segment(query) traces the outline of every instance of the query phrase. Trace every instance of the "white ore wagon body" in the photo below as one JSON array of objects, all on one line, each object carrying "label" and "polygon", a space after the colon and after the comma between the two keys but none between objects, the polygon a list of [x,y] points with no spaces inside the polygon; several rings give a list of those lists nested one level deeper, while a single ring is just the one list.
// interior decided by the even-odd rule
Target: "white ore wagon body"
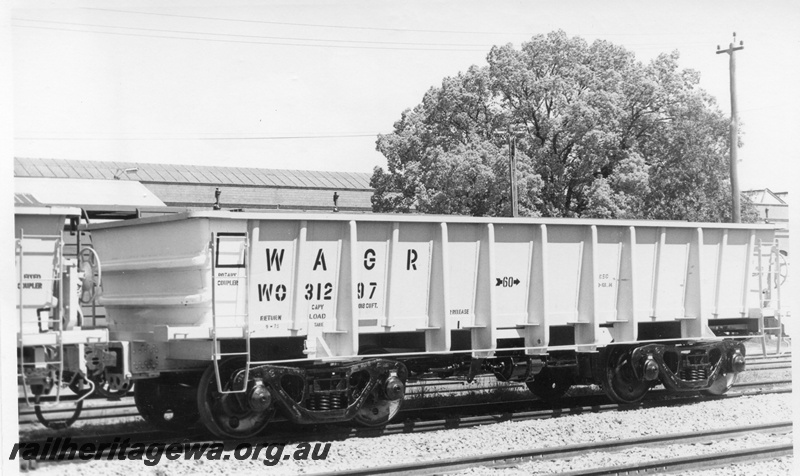
[{"label": "white ore wagon body", "polygon": [[453,351],[452,330],[469,330],[471,350],[488,357],[501,339],[522,338],[529,352],[539,352],[550,346],[574,345],[579,350],[591,350],[600,345],[657,338],[713,338],[708,325],[716,319],[748,318],[759,305],[757,243],[773,241],[775,231],[769,226],[665,222],[540,219],[485,219],[446,216],[267,214],[220,212],[197,212],[179,215],[90,226],[95,246],[102,259],[104,278],[102,303],[107,309],[112,336],[136,338],[150,332],[159,342],[243,338],[245,328],[251,338],[304,336],[307,358],[345,357],[357,354],[364,334],[424,332],[426,352]]},{"label": "white ore wagon body", "polygon": [[542,219],[495,219],[442,216],[197,212],[88,226],[104,272],[100,304],[106,308],[110,343],[94,352],[104,364],[104,382],[135,382],[135,404],[144,418],[164,428],[182,428],[198,420],[219,437],[248,437],[259,433],[278,410],[297,424],[353,421],[370,427],[385,424],[399,411],[407,381],[493,374],[501,381],[522,381],[541,399],[556,400],[574,383],[599,383],[614,402],[636,403],[658,382],[672,392],[693,391],[724,394],[745,366],[744,345],[736,339],[716,335],[738,331],[758,332],[763,302],[764,244],[775,240],[771,226],[666,222]]}]

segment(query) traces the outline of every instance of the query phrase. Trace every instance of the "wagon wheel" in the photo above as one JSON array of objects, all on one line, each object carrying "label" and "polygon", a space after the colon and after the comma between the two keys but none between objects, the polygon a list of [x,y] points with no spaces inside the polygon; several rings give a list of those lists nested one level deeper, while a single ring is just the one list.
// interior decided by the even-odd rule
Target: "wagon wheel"
[{"label": "wagon wheel", "polygon": [[[201,377],[196,399],[201,421],[210,432],[221,438],[248,438],[254,436],[263,430],[271,420],[275,413],[274,405],[263,411],[252,409],[249,403],[253,380],[248,381],[248,391],[241,393],[220,393],[217,386],[215,368],[212,363],[205,371]],[[240,360],[229,360],[219,363],[220,380],[224,391],[236,390],[242,388],[245,362]]]},{"label": "wagon wheel", "polygon": [[195,388],[184,384],[160,382],[154,379],[138,380],[134,391],[134,400],[136,407],[143,419],[160,429],[170,431],[184,430],[198,421],[198,414],[193,403],[193,397],[195,393]]},{"label": "wagon wheel", "polygon": [[610,350],[606,359],[604,380],[602,383],[607,394],[612,401],[622,404],[633,404],[641,401],[651,386],[650,382],[644,381],[636,377],[631,361],[631,354],[627,349],[621,348],[616,348]]},{"label": "wagon wheel", "polygon": [[399,413],[402,407],[403,399],[391,400],[382,397],[380,387],[376,386],[368,397],[364,404],[358,411],[353,420],[358,425],[371,428],[384,426]]},{"label": "wagon wheel", "polygon": [[[368,397],[353,419],[353,422],[360,426],[371,428],[384,426],[393,418],[398,414],[402,407],[403,399],[402,397],[396,400],[390,400],[382,396],[382,392],[378,384]],[[359,355],[380,355],[389,353],[385,348],[373,345],[368,345],[359,349]],[[404,386],[406,382],[402,382]]]},{"label": "wagon wheel", "polygon": [[715,396],[723,395],[732,387],[736,379],[736,373],[732,372],[723,371],[712,383],[710,387],[701,391],[701,394]]},{"label": "wagon wheel", "polygon": [[549,402],[554,402],[564,395],[570,387],[572,383],[572,379],[568,372],[561,370],[556,370],[549,367],[545,367],[537,374],[536,374],[533,381],[526,382],[529,389],[534,395],[543,400]]},{"label": "wagon wheel", "polygon": [[90,304],[94,299],[101,284],[102,272],[99,257],[93,248],[83,248],[79,254],[80,266],[80,270],[83,271],[83,278],[81,284],[81,294],[79,298],[80,303],[84,305]]}]

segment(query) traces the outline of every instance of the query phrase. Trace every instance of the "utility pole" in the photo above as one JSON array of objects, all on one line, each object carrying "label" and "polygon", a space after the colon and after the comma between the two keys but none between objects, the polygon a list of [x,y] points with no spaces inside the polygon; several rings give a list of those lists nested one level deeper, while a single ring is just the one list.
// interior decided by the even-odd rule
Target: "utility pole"
[{"label": "utility pole", "polygon": [[716,54],[728,53],[729,57],[731,108],[730,135],[730,172],[732,191],[732,217],[734,223],[741,223],[740,194],[738,180],[738,159],[737,155],[738,143],[738,120],[735,73],[736,69],[735,56],[735,52],[743,49],[743,42],[739,40],[739,46],[736,45],[736,34],[734,31],[733,36],[733,40],[730,44],[728,49],[722,50],[718,44]]},{"label": "utility pole", "polygon": [[511,213],[512,217],[519,217],[518,204],[518,187],[516,177],[516,170],[517,166],[516,155],[516,134],[520,134],[525,131],[509,126],[508,130],[504,131],[495,131],[494,134],[506,138],[508,142],[509,152],[509,173],[510,187]]},{"label": "utility pole", "polygon": [[512,217],[515,218],[519,216],[518,207],[518,188],[516,178],[516,139],[512,133],[510,133],[510,162],[509,166],[511,190]]}]

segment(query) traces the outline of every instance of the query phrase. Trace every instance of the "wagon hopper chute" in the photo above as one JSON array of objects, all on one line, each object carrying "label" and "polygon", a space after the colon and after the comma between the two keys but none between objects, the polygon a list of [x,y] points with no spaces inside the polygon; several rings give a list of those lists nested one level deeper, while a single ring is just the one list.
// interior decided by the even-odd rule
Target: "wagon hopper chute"
[{"label": "wagon hopper chute", "polygon": [[100,302],[107,310],[110,345],[119,365],[109,370],[117,378],[136,382],[136,403],[143,417],[162,427],[182,427],[199,419],[218,436],[243,437],[258,433],[278,410],[295,422],[310,423],[353,420],[365,426],[385,424],[401,407],[406,380],[494,373],[502,381],[525,381],[533,392],[546,399],[558,398],[572,383],[598,383],[616,402],[637,402],[657,382],[674,391],[725,392],[744,366],[744,346],[738,339],[716,335],[711,329],[734,318],[746,331],[762,305],[758,263],[763,243],[775,240],[771,226],[664,222],[548,219],[493,219],[425,216],[280,214],[213,211],[87,226],[103,265],[104,281]]}]

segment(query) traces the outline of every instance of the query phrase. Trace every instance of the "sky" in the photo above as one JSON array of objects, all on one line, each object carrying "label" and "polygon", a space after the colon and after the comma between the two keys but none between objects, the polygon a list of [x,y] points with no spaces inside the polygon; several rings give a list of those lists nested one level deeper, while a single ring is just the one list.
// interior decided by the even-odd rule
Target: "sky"
[{"label": "sky", "polygon": [[13,99],[13,155],[19,157],[96,160],[364,172],[387,163],[375,148],[376,134],[389,133],[403,111],[420,103],[425,91],[474,64],[483,65],[490,46],[511,43],[517,47],[534,35],[562,29],[570,36],[613,41],[632,51],[645,63],[659,54],[679,50],[681,67],[701,72],[701,87],[717,98],[721,111],[730,112],[729,55],[716,53],[717,45],[727,48],[735,32],[745,48],[736,53],[738,102],[744,146],[739,150],[740,188],[787,189],[798,176],[787,168],[799,159],[795,137],[800,127],[798,92],[800,3],[792,1],[753,2],[741,1],[500,1],[218,1],[28,1],[13,3],[9,13]]}]

